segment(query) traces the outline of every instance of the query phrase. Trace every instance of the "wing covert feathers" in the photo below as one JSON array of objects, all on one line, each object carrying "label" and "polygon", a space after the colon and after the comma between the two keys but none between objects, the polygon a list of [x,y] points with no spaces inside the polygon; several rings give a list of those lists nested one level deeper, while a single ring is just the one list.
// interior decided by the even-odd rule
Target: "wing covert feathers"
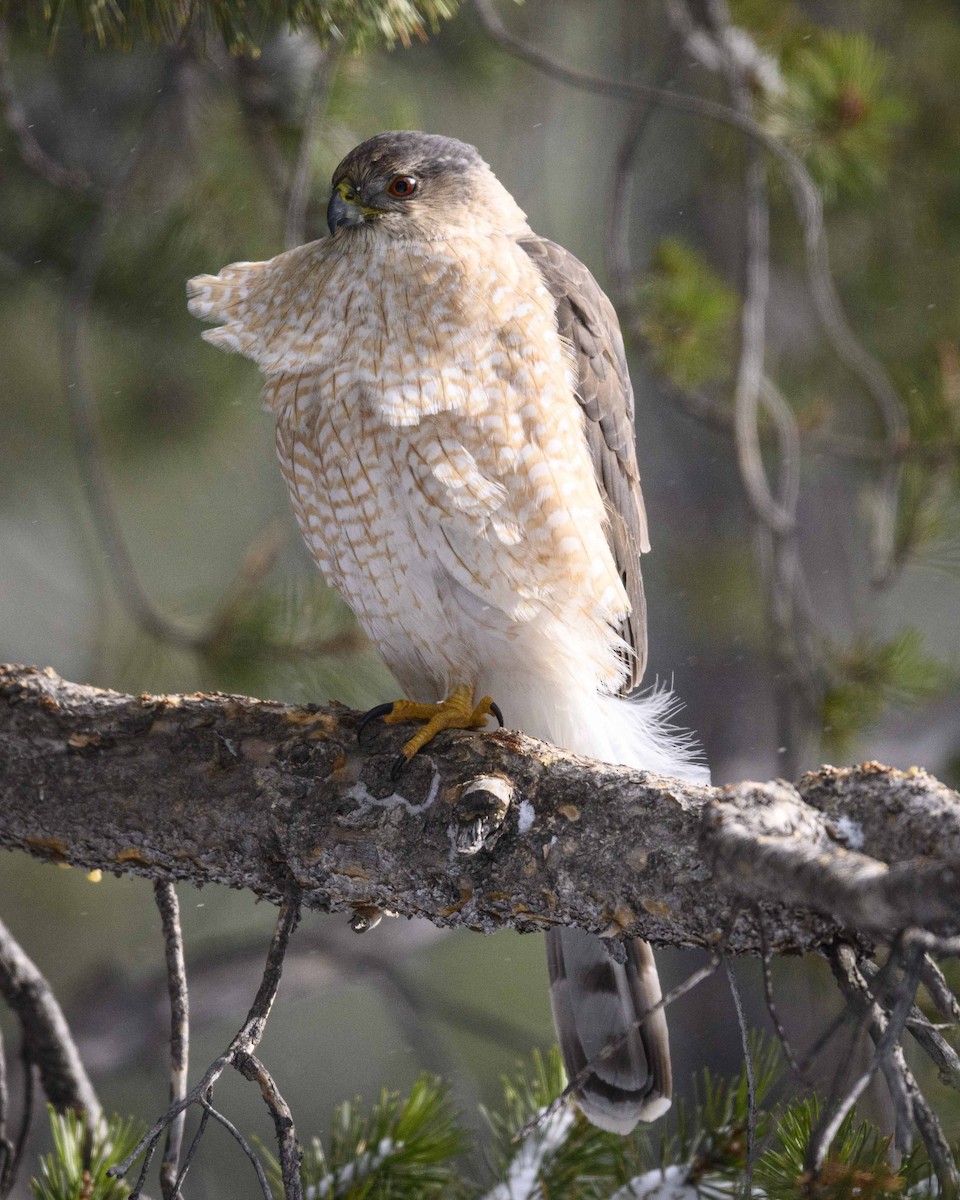
[{"label": "wing covert feathers", "polygon": [[623,342],[615,309],[587,268],[578,259],[562,247],[546,239],[531,235],[518,242],[536,266],[555,303],[558,332],[573,349],[578,378],[577,398],[585,416],[585,429],[599,487],[609,517],[608,540],[632,607],[621,633],[635,653],[623,691],[632,690],[642,679],[647,657],[646,610],[639,555],[650,549],[635,446],[634,402]]}]

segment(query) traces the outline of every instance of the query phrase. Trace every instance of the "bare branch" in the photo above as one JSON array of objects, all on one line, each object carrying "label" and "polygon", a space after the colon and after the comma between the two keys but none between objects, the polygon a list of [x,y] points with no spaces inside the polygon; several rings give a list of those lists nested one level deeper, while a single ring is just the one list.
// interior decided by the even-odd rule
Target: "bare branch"
[{"label": "bare branch", "polygon": [[[833,973],[852,1010],[860,1019],[861,1025],[866,1027],[876,1047],[887,1027],[887,1013],[878,1003],[867,982],[856,954],[848,944],[840,943],[828,956]],[[898,1041],[879,1063],[879,1068],[884,1075],[894,1110],[894,1143],[898,1153],[907,1154],[911,1150],[914,1119],[913,1104],[905,1077],[907,1069],[902,1047]],[[902,979],[892,988],[891,1009],[900,997],[896,994],[903,985]]]},{"label": "bare branch", "polygon": [[34,1104],[34,1084],[35,1066],[28,1060],[26,1045],[22,1043],[21,1048],[22,1087],[23,1093],[20,1123],[14,1147],[12,1159],[7,1162],[4,1172],[3,1187],[0,1193],[4,1198],[12,1191],[16,1181],[18,1169],[23,1157],[32,1124]]},{"label": "bare branch", "polygon": [[0,1197],[8,1195],[8,1180],[15,1163],[15,1149],[14,1145],[7,1136],[7,1122],[8,1092],[5,1048],[3,1042],[2,1034],[0,1034]]},{"label": "bare branch", "polygon": [[[180,1101],[186,1096],[189,1048],[189,999],[185,969],[184,952],[177,894],[173,884],[158,880],[154,885],[155,898],[161,916],[164,938],[168,987],[171,1011],[171,1032],[170,1049],[171,1063],[169,1099],[172,1105]],[[176,1186],[186,1113],[182,1112],[169,1125],[160,1174],[161,1190],[164,1200],[179,1200]]]},{"label": "bare branch", "polygon": [[[827,1108],[812,1132],[806,1153],[806,1167],[815,1177],[819,1174],[842,1123],[877,1071],[898,1048],[899,1040],[912,1004],[919,978],[919,949],[915,946],[906,948],[908,959],[906,975],[901,985],[901,994],[894,1008],[886,1019],[865,1006],[863,1013],[864,1020],[879,1031],[875,1051],[869,1064],[848,1089],[845,1095]],[[850,984],[850,997],[856,994],[855,985]]]},{"label": "bare branch", "polygon": [[834,974],[852,1008],[866,1018],[876,1049],[873,1066],[879,1065],[884,1074],[896,1113],[896,1143],[901,1152],[909,1149],[909,1132],[915,1126],[921,1136],[944,1194],[955,1196],[960,1188],[960,1177],[951,1150],[936,1116],[920,1089],[907,1064],[898,1034],[894,1037],[891,1032],[895,1021],[909,1026],[912,1014],[916,1013],[913,998],[920,975],[921,950],[907,946],[907,954],[913,954],[912,964],[908,961],[907,972],[899,987],[901,995],[892,997],[894,1003],[889,1015],[879,1005],[864,976],[869,973],[876,978],[878,973],[871,963],[859,963],[851,947],[840,944],[830,957]]},{"label": "bare branch", "polygon": [[748,1031],[738,984],[730,959],[724,959],[724,967],[736,1013],[738,1026],[741,1038],[747,1084],[748,1126],[747,1150],[743,1180],[743,1194],[746,1200],[750,1200],[752,1189],[753,1171],[756,1154],[756,1120],[757,1114],[756,1081]]},{"label": "bare branch", "polygon": [[[258,1157],[244,1136],[228,1118],[212,1106],[207,1096],[199,1098],[199,1103],[203,1106],[204,1110],[228,1131],[241,1148],[245,1155],[254,1167],[261,1190],[265,1200],[273,1200],[273,1196],[262,1165]],[[136,1200],[136,1196],[131,1195],[131,1200]]]},{"label": "bare branch", "polygon": [[235,1061],[236,1068],[247,1079],[258,1083],[261,1093],[273,1119],[278,1143],[279,1157],[285,1200],[302,1200],[303,1193],[300,1167],[303,1153],[298,1141],[291,1112],[267,1068],[254,1054],[239,1054]]},{"label": "bare branch", "polygon": [[5,23],[0,19],[0,104],[6,124],[16,143],[21,160],[27,169],[56,189],[86,198],[97,193],[93,182],[85,171],[79,168],[64,165],[43,148],[34,134],[32,125],[17,96],[9,70],[9,53]]},{"label": "bare branch", "polygon": [[[945,1085],[960,1089],[960,1057],[935,1027],[931,1025],[916,1004],[908,1016],[906,1027],[920,1046],[938,1069],[940,1079]],[[879,990],[875,982],[879,975],[879,969],[873,961],[865,960],[858,963],[858,968],[869,984],[873,995],[877,994]],[[886,1004],[893,1004],[895,1000],[890,988],[885,988],[879,998]],[[923,968],[921,968],[921,981],[923,977]]]},{"label": "bare branch", "polygon": [[[145,1163],[131,1197],[135,1200],[144,1181],[146,1169],[163,1132],[188,1106],[197,1103],[208,1109],[211,1090],[228,1065],[236,1065],[243,1055],[251,1055],[259,1044],[278,989],[287,946],[300,918],[300,895],[293,889],[283,900],[258,991],[245,1020],[225,1051],[212,1062],[200,1080],[186,1096],[172,1104],[164,1115],[157,1120],[123,1162],[110,1169],[109,1174],[116,1177],[124,1176],[139,1156],[146,1153]],[[182,1181],[199,1140],[199,1129],[179,1176],[175,1179],[174,1194]],[[210,1108],[210,1115],[219,1116]]]},{"label": "bare branch", "polygon": [[57,1111],[72,1109],[85,1116],[92,1126],[101,1120],[101,1106],[76,1050],[67,1022],[48,982],[25,953],[5,925],[0,922],[0,992],[18,1018],[24,1041],[25,1061],[37,1067],[45,1093]]},{"label": "bare branch", "polygon": [[771,954],[761,913],[759,921],[761,940],[761,963],[765,1001],[767,1010],[788,1065],[801,1083],[809,1089],[811,1085],[793,1051],[775,1003],[771,965]]},{"label": "bare branch", "polygon": [[921,966],[921,980],[940,1014],[949,1022],[955,1024],[960,1023],[960,1005],[939,967],[931,958],[929,954],[925,954]]},{"label": "bare branch", "polygon": [[[944,890],[955,889],[957,867],[947,865],[941,856],[938,863],[912,858],[910,867],[893,859],[882,860],[844,848],[837,838],[837,821],[826,821],[810,804],[819,780],[834,774],[831,768],[803,777],[799,792],[785,784],[746,785],[726,789],[723,801],[712,800],[704,819],[708,831],[703,844],[708,861],[746,897],[768,902],[776,895],[786,904],[810,904],[821,912],[831,912],[846,929],[892,937],[915,922],[902,919],[901,897],[909,893],[923,917],[914,923],[923,927],[954,924],[953,903]],[[861,773],[877,769],[877,764],[864,764]],[[907,841],[911,854],[916,852],[916,841]],[[954,820],[960,818],[960,807],[954,811]],[[910,838],[904,826],[900,835]],[[907,826],[917,827],[908,817]]]}]

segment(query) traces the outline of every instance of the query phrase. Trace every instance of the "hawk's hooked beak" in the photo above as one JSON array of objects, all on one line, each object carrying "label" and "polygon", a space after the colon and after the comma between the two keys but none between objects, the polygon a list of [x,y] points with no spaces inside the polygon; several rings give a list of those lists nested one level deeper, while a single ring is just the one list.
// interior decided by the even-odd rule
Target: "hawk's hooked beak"
[{"label": "hawk's hooked beak", "polygon": [[347,201],[338,190],[334,190],[327,207],[327,225],[332,236],[342,227],[360,224],[365,221],[365,213],[359,205]]}]

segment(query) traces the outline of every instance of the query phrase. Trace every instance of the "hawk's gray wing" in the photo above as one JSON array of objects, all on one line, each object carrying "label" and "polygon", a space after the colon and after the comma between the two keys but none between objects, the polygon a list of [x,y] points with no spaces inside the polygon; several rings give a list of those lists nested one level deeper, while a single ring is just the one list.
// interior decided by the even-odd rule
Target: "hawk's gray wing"
[{"label": "hawk's gray wing", "polygon": [[[662,1009],[641,1020],[660,999],[660,987],[650,946],[639,940],[627,943],[625,963],[614,962],[601,940],[576,930],[557,927],[546,934],[553,1017],[569,1079],[585,1074],[574,1094],[588,1119],[605,1129],[626,1135],[639,1120],[653,1121],[670,1106],[671,1076],[668,1030]],[[635,652],[624,691],[634,687],[642,677],[647,657],[646,612],[639,555],[650,548],[635,449],[634,400],[616,311],[587,268],[568,251],[548,240],[532,236],[519,239],[554,299],[559,333],[573,348],[577,371],[577,397],[585,416],[585,427],[598,484],[609,516],[608,540],[632,607],[620,633]]]},{"label": "hawk's gray wing", "polygon": [[634,402],[622,337],[616,312],[588,269],[573,255],[555,243],[534,235],[519,239],[519,244],[537,267],[548,290],[554,298],[559,332],[574,350],[578,376],[577,397],[586,417],[585,428],[600,490],[609,516],[608,540],[632,607],[621,633],[635,654],[624,690],[635,688],[643,676],[647,655],[646,610],[639,555],[650,548],[635,447]]}]

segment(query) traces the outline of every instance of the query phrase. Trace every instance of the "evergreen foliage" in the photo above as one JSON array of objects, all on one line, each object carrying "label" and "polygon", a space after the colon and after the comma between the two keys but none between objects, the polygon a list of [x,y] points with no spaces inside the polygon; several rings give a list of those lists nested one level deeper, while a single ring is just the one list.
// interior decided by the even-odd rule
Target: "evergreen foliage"
[{"label": "evergreen foliage", "polygon": [[302,1174],[307,1195],[342,1200],[386,1200],[390,1198],[417,1197],[428,1198],[449,1196],[458,1174],[456,1160],[466,1147],[465,1133],[459,1128],[444,1085],[428,1075],[420,1075],[406,1099],[385,1090],[366,1115],[358,1098],[336,1106],[326,1151],[319,1139],[314,1137],[303,1161]]},{"label": "evergreen foliage", "polygon": [[640,331],[650,347],[659,369],[680,387],[694,387],[729,377],[739,303],[737,293],[712,270],[702,255],[678,238],[670,237],[662,240],[656,249],[649,272],[639,289]]},{"label": "evergreen foliage", "polygon": [[214,35],[222,38],[230,52],[256,53],[269,37],[286,28],[311,32],[324,44],[333,39],[356,49],[378,41],[386,45],[409,45],[413,38],[421,39],[458,11],[460,0],[194,0],[189,5],[177,0],[45,0],[40,5],[28,0],[4,0],[0,13],[54,43],[68,15],[77,20],[84,34],[99,46],[129,49],[142,42],[177,42],[188,36],[202,41]]},{"label": "evergreen foliage", "polygon": [[828,202],[842,195],[863,196],[877,190],[886,179],[894,131],[910,117],[910,106],[890,88],[890,65],[888,57],[864,34],[848,34],[815,28],[804,28],[800,38],[785,46],[780,62],[784,85],[781,93],[767,98],[767,128],[800,152]]},{"label": "evergreen foliage", "polygon": [[905,705],[936,694],[945,682],[944,671],[938,663],[924,652],[922,634],[916,628],[906,627],[895,637],[889,640],[860,637],[847,647],[835,649],[829,662],[834,682],[824,695],[822,712],[824,742],[828,751],[842,757],[855,735],[876,721],[891,704]]},{"label": "evergreen foliage", "polygon": [[[535,1052],[527,1069],[504,1081],[501,1111],[486,1115],[495,1139],[486,1170],[471,1170],[467,1153],[476,1139],[458,1117],[442,1082],[421,1074],[406,1097],[385,1091],[366,1112],[359,1099],[337,1105],[326,1142],[314,1137],[303,1159],[302,1176],[306,1200],[441,1200],[610,1200],[675,1195],[687,1189],[710,1200],[723,1200],[741,1193],[748,1155],[751,1104],[745,1067],[735,1079],[723,1080],[704,1070],[690,1111],[682,1103],[657,1145],[643,1128],[627,1139],[598,1130],[571,1108],[561,1108],[517,1141],[517,1133],[548,1106],[566,1084],[559,1054],[555,1049],[545,1056]],[[931,1194],[929,1165],[921,1150],[906,1156],[898,1167],[891,1165],[890,1139],[852,1113],[842,1122],[818,1180],[812,1181],[804,1159],[821,1110],[816,1096],[771,1101],[782,1088],[777,1044],[757,1036],[750,1045],[756,1091],[755,1147],[752,1175],[757,1194],[775,1200],[881,1200],[909,1193],[917,1197]],[[36,1200],[123,1200],[130,1188],[122,1181],[106,1178],[107,1167],[123,1159],[138,1139],[134,1126],[114,1118],[84,1154],[85,1127],[80,1117],[51,1113],[55,1152],[41,1160],[41,1178],[30,1182]],[[278,1198],[282,1196],[279,1168],[271,1161],[271,1184]]]},{"label": "evergreen foliage", "polygon": [[926,1160],[918,1150],[903,1158],[898,1169],[891,1166],[891,1139],[866,1122],[858,1122],[852,1112],[844,1119],[816,1184],[812,1184],[805,1162],[806,1151],[820,1112],[817,1097],[810,1097],[790,1106],[779,1117],[771,1144],[756,1164],[754,1175],[758,1188],[771,1197],[814,1195],[832,1200],[879,1200],[908,1192],[921,1196],[930,1193],[930,1174]]},{"label": "evergreen foliage", "polygon": [[125,1158],[137,1143],[142,1133],[138,1123],[115,1116],[103,1127],[90,1131],[84,1118],[71,1110],[61,1114],[48,1105],[53,1144],[53,1152],[40,1158],[40,1175],[31,1180],[31,1190],[36,1200],[124,1200],[132,1188],[123,1180],[107,1176],[108,1169]]}]

